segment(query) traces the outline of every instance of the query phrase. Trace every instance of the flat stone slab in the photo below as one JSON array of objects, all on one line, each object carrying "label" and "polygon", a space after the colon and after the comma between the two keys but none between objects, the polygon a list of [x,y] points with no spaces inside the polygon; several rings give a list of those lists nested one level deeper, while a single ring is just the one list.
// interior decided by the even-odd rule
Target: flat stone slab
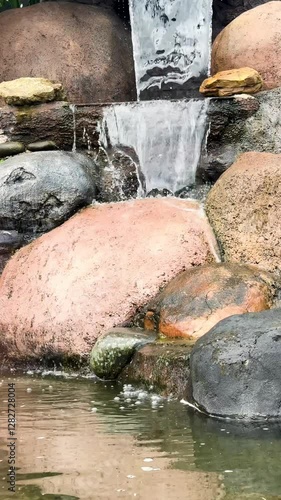
[{"label": "flat stone slab", "polygon": [[65,100],[65,96],[62,85],[61,83],[55,83],[43,78],[33,78],[30,77],[26,78],[20,78],[13,80],[0,83],[0,98],[2,98],[6,104],[19,106],[37,103],[42,103],[57,100]]}]

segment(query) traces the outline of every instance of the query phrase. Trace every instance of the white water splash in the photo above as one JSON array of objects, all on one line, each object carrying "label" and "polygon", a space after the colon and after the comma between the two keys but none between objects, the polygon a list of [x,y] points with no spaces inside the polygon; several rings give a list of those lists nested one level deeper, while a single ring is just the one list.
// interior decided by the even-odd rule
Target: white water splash
[{"label": "white water splash", "polygon": [[139,98],[141,92],[152,87],[171,89],[182,85],[192,78],[205,77],[209,73],[211,41],[212,0],[129,0],[135,68],[137,91]]},{"label": "white water splash", "polygon": [[106,150],[116,148],[125,151],[129,149],[133,150],[139,162],[141,172],[146,180],[146,193],[155,188],[160,189],[168,189],[174,193],[178,190],[195,182],[196,170],[201,151],[201,146],[205,131],[208,100],[194,100],[168,101],[146,101],[134,103],[114,104],[104,109],[104,116],[99,128],[99,143]]},{"label": "white water splash", "polygon": [[70,104],[69,107],[72,112],[73,116],[73,141],[72,152],[76,152],[76,106],[72,104]]}]

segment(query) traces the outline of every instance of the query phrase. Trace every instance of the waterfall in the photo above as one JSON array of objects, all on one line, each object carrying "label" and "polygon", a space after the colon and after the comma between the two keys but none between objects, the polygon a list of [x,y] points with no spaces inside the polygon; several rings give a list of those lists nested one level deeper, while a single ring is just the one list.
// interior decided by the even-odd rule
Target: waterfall
[{"label": "waterfall", "polygon": [[162,189],[169,189],[172,193],[195,182],[196,169],[200,155],[201,147],[205,129],[207,105],[208,100],[193,100],[165,101],[147,101],[131,103],[117,104],[104,108],[104,115],[100,127],[99,141],[102,148],[109,150],[134,151],[134,161],[138,162],[141,175],[145,178],[146,193],[155,188]]},{"label": "waterfall", "polygon": [[192,91],[198,90],[199,84],[207,75],[209,71],[211,39],[212,0],[129,0],[137,91],[139,99],[172,98],[181,98],[192,96]]}]

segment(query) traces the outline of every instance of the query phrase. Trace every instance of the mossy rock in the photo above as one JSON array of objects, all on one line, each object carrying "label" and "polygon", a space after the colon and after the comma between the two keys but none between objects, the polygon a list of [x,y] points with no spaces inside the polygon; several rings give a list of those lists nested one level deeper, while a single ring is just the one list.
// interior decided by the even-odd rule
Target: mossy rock
[{"label": "mossy rock", "polygon": [[113,328],[104,334],[96,343],[90,355],[90,367],[99,378],[109,380],[116,379],[122,370],[130,361],[135,351],[146,344],[154,341],[157,335],[153,332],[139,329],[123,328]]}]

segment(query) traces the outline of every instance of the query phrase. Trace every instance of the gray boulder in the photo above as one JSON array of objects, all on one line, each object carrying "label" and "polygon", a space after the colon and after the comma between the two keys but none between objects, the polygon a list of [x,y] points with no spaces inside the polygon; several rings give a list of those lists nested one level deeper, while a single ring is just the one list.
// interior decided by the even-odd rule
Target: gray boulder
[{"label": "gray boulder", "polygon": [[82,154],[56,151],[24,153],[9,159],[0,164],[0,230],[16,230],[23,233],[41,233],[52,229],[66,220],[79,209],[92,202],[95,195],[94,172],[94,163]]},{"label": "gray boulder", "polygon": [[193,401],[209,414],[227,417],[238,417],[248,419],[281,418],[281,308],[257,313],[251,313],[233,316],[221,321],[197,342],[192,352],[190,365],[191,373],[191,384]]}]

